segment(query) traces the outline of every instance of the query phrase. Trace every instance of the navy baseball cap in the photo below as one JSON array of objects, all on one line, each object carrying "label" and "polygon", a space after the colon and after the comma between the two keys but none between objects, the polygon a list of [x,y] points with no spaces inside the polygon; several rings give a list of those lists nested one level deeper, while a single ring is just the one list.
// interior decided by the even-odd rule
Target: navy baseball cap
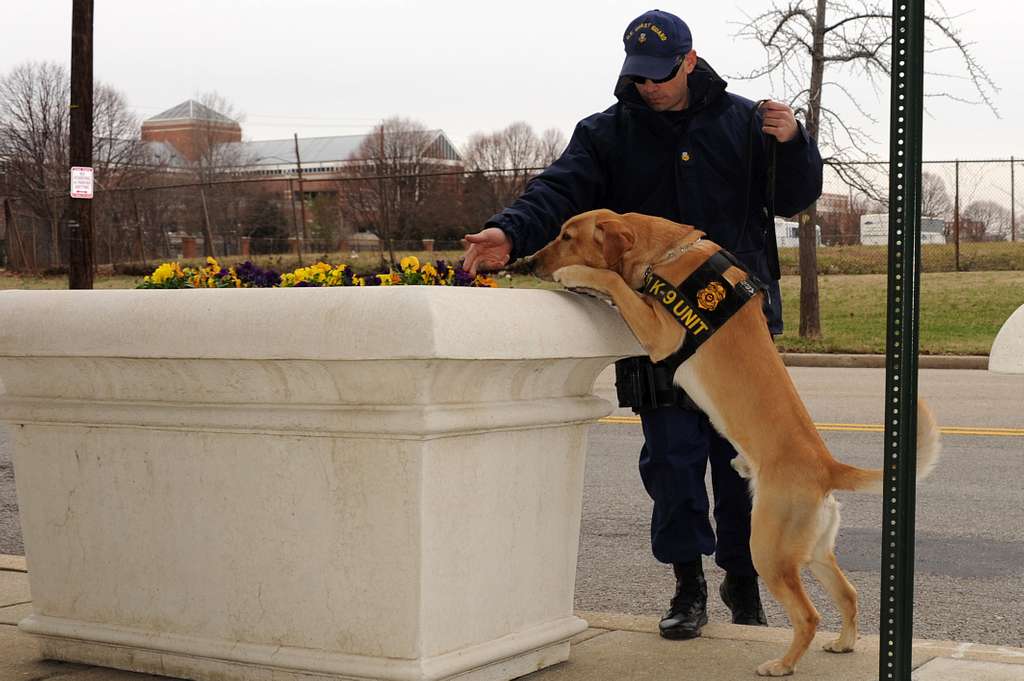
[{"label": "navy baseball cap", "polygon": [[654,80],[661,79],[669,75],[676,64],[679,56],[689,53],[692,48],[692,38],[689,28],[683,20],[673,14],[655,9],[645,13],[633,21],[627,26],[623,39],[626,57],[619,76],[638,76]]}]

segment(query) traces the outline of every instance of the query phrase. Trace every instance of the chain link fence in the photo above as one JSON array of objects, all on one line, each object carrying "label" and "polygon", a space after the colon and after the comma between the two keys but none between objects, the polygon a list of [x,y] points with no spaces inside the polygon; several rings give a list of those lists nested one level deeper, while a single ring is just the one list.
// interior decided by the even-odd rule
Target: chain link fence
[{"label": "chain link fence", "polygon": [[[1013,158],[1000,160],[964,160],[924,162],[922,170],[922,262],[924,271],[955,271],[1024,269],[1024,248],[1021,244],[1019,198],[1016,191],[1016,173],[1022,162]],[[885,272],[888,258],[888,163],[856,163],[842,168],[826,166],[823,193],[817,204],[818,266],[822,274]],[[784,273],[798,273],[795,244],[795,222],[777,222]],[[851,188],[849,179],[854,179],[861,190]]]},{"label": "chain link fence", "polygon": [[[317,259],[377,261],[410,252],[457,258],[462,234],[480,229],[486,219],[516,198],[539,167],[487,171],[440,170],[388,176],[352,176],[304,170],[302,181],[295,176],[232,176],[201,184],[182,176],[164,175],[152,180],[159,186],[99,189],[93,204],[93,252],[98,271],[137,274],[164,260],[202,260],[206,255],[239,259],[275,256],[306,264]],[[1020,161],[1010,160],[926,162],[923,168],[922,225],[924,271],[1024,269],[1024,247],[1020,244],[1015,171]],[[817,204],[818,268],[822,274],[886,272],[887,262],[887,163],[864,163],[840,169],[826,166],[824,192]],[[0,265],[14,271],[61,273],[67,261],[66,224],[59,219],[43,219],[8,197],[0,228]],[[798,274],[796,218],[775,221],[783,274]],[[845,181],[853,175],[866,191],[853,190]]]}]

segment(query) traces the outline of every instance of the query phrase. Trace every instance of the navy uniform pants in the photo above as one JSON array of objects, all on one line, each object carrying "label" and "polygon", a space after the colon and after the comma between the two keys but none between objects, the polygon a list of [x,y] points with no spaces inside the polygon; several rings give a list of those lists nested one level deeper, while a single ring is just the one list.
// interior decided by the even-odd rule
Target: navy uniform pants
[{"label": "navy uniform pants", "polygon": [[[703,412],[675,406],[644,410],[640,413],[645,439],[639,462],[639,469],[645,488],[654,502],[651,527],[652,550],[657,560],[666,563],[689,562],[714,553],[716,563],[728,573],[739,576],[756,576],[749,549],[751,501],[747,480],[741,478],[731,466],[729,461],[738,454],[730,443],[716,432]],[[709,520],[709,502],[705,482],[706,470],[710,462],[717,538]]]}]

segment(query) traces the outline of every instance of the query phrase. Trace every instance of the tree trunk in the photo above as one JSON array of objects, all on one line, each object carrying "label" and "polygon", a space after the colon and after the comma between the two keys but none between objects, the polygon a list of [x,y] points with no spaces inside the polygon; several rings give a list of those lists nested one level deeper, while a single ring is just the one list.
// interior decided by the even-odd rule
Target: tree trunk
[{"label": "tree trunk", "polygon": [[144,267],[148,266],[147,265],[142,222],[137,200],[134,191],[131,198],[134,211],[135,234],[138,246],[138,251],[139,257]]},{"label": "tree trunk", "polygon": [[200,187],[200,191],[204,217],[204,257],[214,257],[213,244],[213,239],[206,197],[205,188]]},{"label": "tree trunk", "polygon": [[20,257],[20,262],[17,267],[12,266],[13,262],[13,248],[9,247],[8,260],[8,268],[15,271],[28,271],[35,275],[35,261],[33,253],[32,263],[29,262],[21,235],[15,222],[10,200],[3,198],[2,203],[4,218],[7,230],[9,244],[13,242],[17,246]]},{"label": "tree trunk", "polygon": [[62,259],[61,256],[60,238],[59,219],[55,212],[49,219],[50,227],[50,267],[55,268],[60,267]]},{"label": "tree trunk", "polygon": [[[816,204],[813,204],[799,215],[800,310],[800,325],[799,334],[801,338],[817,339],[821,337],[819,298],[817,274]],[[817,6],[814,30],[809,104],[805,122],[808,135],[814,139],[818,138],[822,93],[824,62],[824,33],[826,8],[827,4],[826,0],[817,0]]]}]

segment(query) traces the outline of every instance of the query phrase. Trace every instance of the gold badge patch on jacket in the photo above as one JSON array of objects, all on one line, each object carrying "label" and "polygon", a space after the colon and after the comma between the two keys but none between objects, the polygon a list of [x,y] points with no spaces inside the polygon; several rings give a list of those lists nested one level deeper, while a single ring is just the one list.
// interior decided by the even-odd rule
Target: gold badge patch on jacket
[{"label": "gold badge patch on jacket", "polygon": [[697,303],[700,308],[707,311],[714,311],[722,300],[726,298],[726,292],[723,286],[717,282],[711,282],[698,293],[697,298]]}]

